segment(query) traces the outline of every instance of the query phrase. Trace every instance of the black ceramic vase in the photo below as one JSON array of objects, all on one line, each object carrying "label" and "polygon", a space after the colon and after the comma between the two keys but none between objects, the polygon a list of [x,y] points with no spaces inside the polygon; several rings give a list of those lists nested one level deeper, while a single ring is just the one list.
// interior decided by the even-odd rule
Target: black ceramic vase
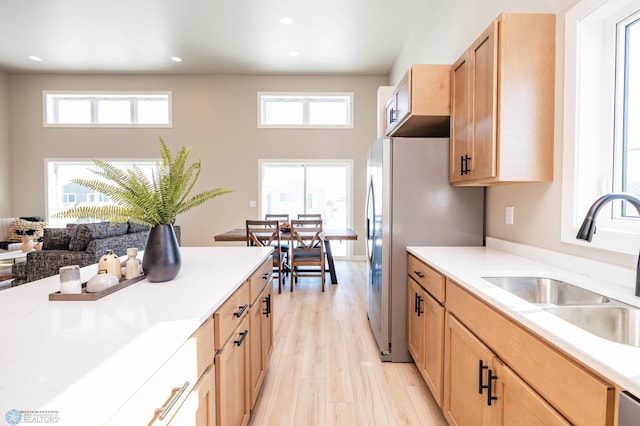
[{"label": "black ceramic vase", "polygon": [[181,267],[181,254],[173,226],[160,224],[154,226],[150,231],[145,249],[144,251],[142,265],[145,276],[151,282],[162,282],[169,281],[175,278],[179,272]]}]

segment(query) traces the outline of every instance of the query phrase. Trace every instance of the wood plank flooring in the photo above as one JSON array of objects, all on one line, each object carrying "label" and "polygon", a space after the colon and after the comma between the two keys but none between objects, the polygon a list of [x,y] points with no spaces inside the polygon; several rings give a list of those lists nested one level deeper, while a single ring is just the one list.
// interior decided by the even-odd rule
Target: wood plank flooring
[{"label": "wood plank flooring", "polygon": [[446,425],[444,418],[413,363],[381,363],[366,315],[366,267],[364,262],[337,261],[336,266],[339,285],[326,284],[326,292],[321,293],[320,278],[301,278],[291,294],[288,289],[281,294],[274,293],[274,348],[261,393],[253,411],[250,424],[267,426],[278,425],[365,425]]}]

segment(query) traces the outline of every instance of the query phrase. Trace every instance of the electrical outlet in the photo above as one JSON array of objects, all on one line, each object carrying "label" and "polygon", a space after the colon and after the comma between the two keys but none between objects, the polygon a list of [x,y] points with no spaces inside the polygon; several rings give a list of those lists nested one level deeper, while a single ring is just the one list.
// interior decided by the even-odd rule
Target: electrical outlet
[{"label": "electrical outlet", "polygon": [[512,206],[507,206],[506,209],[505,219],[505,223],[509,225],[513,225],[514,223],[514,207]]},{"label": "electrical outlet", "polygon": [[250,208],[254,208],[258,205],[257,204],[255,200],[251,200],[250,202],[249,200],[249,206]]}]

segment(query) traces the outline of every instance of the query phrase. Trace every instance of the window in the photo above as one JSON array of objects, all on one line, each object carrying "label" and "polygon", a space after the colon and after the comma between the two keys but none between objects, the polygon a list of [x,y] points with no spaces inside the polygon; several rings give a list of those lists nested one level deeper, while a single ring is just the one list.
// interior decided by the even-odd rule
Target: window
[{"label": "window", "polygon": [[284,93],[280,94],[270,93],[258,93],[258,127],[287,128],[298,128],[302,127],[311,128],[353,128],[353,93],[333,94],[302,94]]},{"label": "window", "polygon": [[[50,217],[56,213],[74,207],[85,205],[105,205],[110,203],[109,197],[101,193],[97,193],[90,189],[71,182],[71,179],[104,179],[89,171],[94,169],[94,163],[89,160],[45,160],[47,172],[46,179],[48,224],[53,227],[64,227],[67,223],[76,222],[86,222],[86,219],[64,219]],[[146,174],[150,177],[152,172],[156,165],[156,161],[140,160],[118,160],[109,162],[123,169],[130,168],[135,164]]]},{"label": "window", "polygon": [[[600,196],[607,193],[625,191],[640,197],[640,121],[634,118],[640,116],[640,0],[583,0],[567,13],[565,19],[566,34],[565,47],[565,97],[563,175],[562,242],[577,244],[575,235],[590,205]],[[618,252],[637,254],[640,223],[636,210],[625,202],[617,201],[608,205],[600,212],[597,222],[598,233],[590,245],[595,247]]]},{"label": "window", "polygon": [[[297,218],[299,214],[307,214],[318,213],[322,215],[324,226],[328,228],[344,228],[351,227],[352,215],[351,187],[352,161],[320,161],[314,162],[260,161],[260,185],[261,189],[260,218],[269,213],[288,213],[290,218]],[[333,257],[343,257],[348,255],[349,242],[332,245]]]},{"label": "window", "polygon": [[45,126],[70,127],[171,127],[171,92],[147,93],[121,93],[109,92],[95,93],[55,92],[44,92],[45,110]]}]

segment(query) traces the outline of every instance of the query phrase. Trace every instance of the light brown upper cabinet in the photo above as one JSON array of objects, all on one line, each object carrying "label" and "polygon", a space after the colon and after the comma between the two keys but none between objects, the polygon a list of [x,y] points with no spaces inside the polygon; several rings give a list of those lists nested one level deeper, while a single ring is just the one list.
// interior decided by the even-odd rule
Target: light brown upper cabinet
[{"label": "light brown upper cabinet", "polygon": [[553,179],[555,40],[555,14],[501,14],[456,62],[451,69],[451,110],[450,181],[455,185],[472,185],[487,186],[497,184],[522,182],[549,181]]},{"label": "light brown upper cabinet", "polygon": [[450,101],[450,65],[413,64],[398,84],[385,105],[385,119],[384,132],[387,136],[404,137],[420,137],[427,136],[440,137],[449,135]]}]

